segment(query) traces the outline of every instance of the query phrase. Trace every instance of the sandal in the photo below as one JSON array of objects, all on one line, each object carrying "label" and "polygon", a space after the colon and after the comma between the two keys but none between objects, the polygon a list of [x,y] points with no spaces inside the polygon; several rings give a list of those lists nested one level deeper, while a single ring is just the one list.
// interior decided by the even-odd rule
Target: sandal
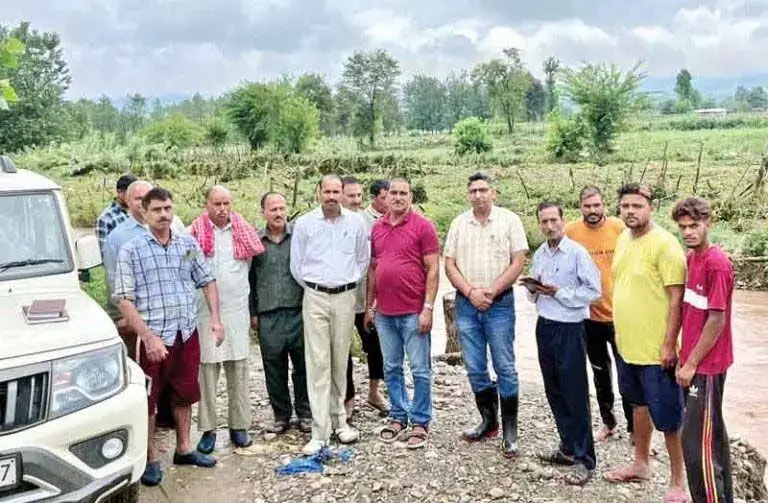
[{"label": "sandal", "polygon": [[573,467],[572,471],[565,476],[565,480],[566,484],[577,486],[583,486],[591,479],[593,475],[593,471],[588,469],[582,464],[578,464]]},{"label": "sandal", "polygon": [[610,428],[605,425],[603,425],[598,432],[595,439],[599,442],[604,442],[615,436],[618,430],[616,426]]},{"label": "sandal", "polygon": [[604,474],[604,479],[608,482],[616,484],[637,483],[647,482],[650,481],[650,475],[646,476],[637,474],[632,466],[626,466]]},{"label": "sandal", "polygon": [[407,431],[405,426],[402,422],[395,420],[391,420],[388,425],[384,426],[379,432],[379,438],[382,442],[390,444],[399,441],[406,435]]},{"label": "sandal", "polygon": [[[416,449],[421,448],[425,446],[429,436],[428,431],[426,427],[421,425],[415,425],[411,430],[408,436],[406,446],[409,449]],[[416,441],[412,442],[411,439],[416,439]]]},{"label": "sandal", "polygon": [[378,411],[380,415],[382,415],[386,416],[390,412],[388,407],[386,403],[377,403],[370,400],[366,400],[366,404],[372,408]]},{"label": "sandal", "polygon": [[568,456],[563,453],[559,450],[554,450],[548,453],[543,453],[537,454],[537,458],[541,461],[550,464],[564,466],[572,466],[576,464],[574,458]]}]

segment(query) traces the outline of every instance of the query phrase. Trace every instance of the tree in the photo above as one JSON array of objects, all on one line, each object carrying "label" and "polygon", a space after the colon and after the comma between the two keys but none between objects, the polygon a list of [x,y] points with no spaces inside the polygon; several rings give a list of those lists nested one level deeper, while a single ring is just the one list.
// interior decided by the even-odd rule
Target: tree
[{"label": "tree", "polygon": [[10,36],[4,39],[0,39],[0,110],[7,110],[10,103],[15,103],[18,97],[7,76],[8,70],[17,68],[19,57],[25,50],[25,45],[18,39]]},{"label": "tree", "polygon": [[176,112],[168,116],[158,119],[151,122],[140,132],[149,142],[154,143],[163,144],[170,147],[175,147],[182,148],[191,146],[200,142],[203,137],[203,132],[200,126],[183,114]]},{"label": "tree", "polygon": [[240,87],[228,95],[225,101],[224,109],[228,117],[238,130],[249,143],[252,149],[257,150],[264,147],[270,138],[270,127],[274,122],[278,110],[277,105],[281,98],[289,93],[284,86],[275,84],[255,83],[250,83]]},{"label": "tree", "polygon": [[95,130],[104,133],[113,133],[118,130],[120,119],[120,113],[108,97],[103,95],[93,107],[91,119],[92,125]]},{"label": "tree", "polygon": [[686,113],[699,107],[701,102],[701,95],[697,89],[692,85],[693,77],[687,69],[681,69],[676,77],[675,92],[677,94],[678,102],[677,109],[679,113]]},{"label": "tree", "polygon": [[471,103],[473,92],[473,88],[466,71],[463,71],[459,74],[451,73],[447,78],[444,85],[446,94],[445,101],[445,120],[449,130],[460,120],[470,115]]},{"label": "tree", "polygon": [[310,142],[316,138],[319,131],[319,111],[305,96],[289,96],[279,103],[279,112],[271,135],[278,150],[285,152],[296,153],[302,152]]},{"label": "tree", "polygon": [[297,80],[294,87],[296,94],[305,98],[318,109],[320,128],[324,134],[329,135],[332,133],[333,116],[334,108],[334,101],[331,89],[322,75],[314,73],[308,73],[300,76]]},{"label": "tree", "polygon": [[219,150],[227,143],[230,133],[230,124],[221,117],[210,117],[204,121],[203,126],[205,139],[214,149]]},{"label": "tree", "polygon": [[[0,41],[3,41],[3,67],[2,87],[7,90],[9,85],[18,99],[14,107],[6,110],[0,110],[0,151],[15,151],[28,147],[46,144],[67,137],[67,114],[63,107],[63,96],[71,81],[57,34],[31,30],[29,22],[23,22],[11,29],[0,25]],[[22,52],[17,42],[8,42],[12,39],[17,39],[24,47]]]},{"label": "tree", "polygon": [[375,141],[375,127],[381,111],[382,102],[389,96],[394,94],[395,79],[400,75],[399,64],[385,50],[379,49],[371,52],[357,51],[346,61],[343,73],[343,84],[352,92],[358,95],[361,105],[367,109],[364,113],[358,110],[355,115],[360,119],[358,123],[358,133],[365,133],[368,137],[370,145],[373,146]]},{"label": "tree", "polygon": [[490,98],[498,113],[506,120],[509,134],[513,134],[515,118],[524,111],[525,94],[530,85],[531,79],[530,73],[524,69],[518,49],[508,48],[503,51],[507,60],[497,59],[477,64],[473,70],[472,77],[475,82],[486,87]]},{"label": "tree", "polygon": [[[382,96],[380,118],[381,128],[385,133],[390,134],[397,133],[404,129],[406,123],[406,119],[403,113],[397,96],[393,93],[388,93]],[[376,123],[376,130],[380,126]]]},{"label": "tree", "polygon": [[525,101],[526,111],[528,121],[541,121],[544,116],[547,112],[547,92],[544,86],[538,79],[532,79],[531,84],[526,93]]},{"label": "tree", "polygon": [[445,85],[435,77],[420,74],[416,76],[403,87],[404,102],[408,127],[414,129],[435,132],[443,129],[446,122],[445,114],[447,102],[447,91]]},{"label": "tree", "polygon": [[146,125],[149,115],[148,102],[147,98],[138,93],[127,96],[127,101],[123,106],[120,112],[119,125],[119,132],[123,138],[130,134],[134,134],[140,131]]},{"label": "tree", "polygon": [[547,113],[551,112],[558,104],[558,99],[556,87],[556,79],[561,66],[560,61],[556,58],[551,56],[544,61],[543,68],[545,75],[545,83],[547,94],[547,100],[546,107]]},{"label": "tree", "polygon": [[352,134],[352,128],[357,110],[363,106],[358,96],[346,87],[340,84],[337,88],[333,98],[333,119],[332,121],[334,133]]},{"label": "tree", "polygon": [[768,94],[763,86],[757,86],[750,90],[746,97],[746,101],[750,109],[764,109],[768,108]]},{"label": "tree", "polygon": [[610,152],[614,137],[636,105],[637,91],[646,74],[640,70],[642,62],[638,62],[634,67],[625,74],[615,65],[603,65],[587,64],[578,69],[568,69],[564,70],[565,96],[579,106],[578,117],[587,126],[594,153]]}]

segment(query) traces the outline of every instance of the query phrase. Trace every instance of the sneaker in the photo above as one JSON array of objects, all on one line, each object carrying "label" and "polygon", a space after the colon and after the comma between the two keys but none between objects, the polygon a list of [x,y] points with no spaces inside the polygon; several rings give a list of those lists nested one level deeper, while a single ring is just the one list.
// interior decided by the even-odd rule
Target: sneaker
[{"label": "sneaker", "polygon": [[311,456],[318,453],[326,444],[322,441],[313,439],[306,444],[302,450],[303,455]]},{"label": "sneaker", "polygon": [[341,444],[350,444],[355,442],[359,440],[360,435],[358,430],[346,424],[344,427],[336,429],[334,432],[335,436]]}]

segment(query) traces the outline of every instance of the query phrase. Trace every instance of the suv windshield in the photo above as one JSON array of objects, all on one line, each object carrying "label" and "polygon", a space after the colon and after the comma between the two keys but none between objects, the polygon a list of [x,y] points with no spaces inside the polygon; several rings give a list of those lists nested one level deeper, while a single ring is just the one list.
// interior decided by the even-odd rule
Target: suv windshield
[{"label": "suv windshield", "polygon": [[71,271],[73,267],[63,223],[56,198],[52,192],[0,194],[0,281],[28,277],[63,273]]}]

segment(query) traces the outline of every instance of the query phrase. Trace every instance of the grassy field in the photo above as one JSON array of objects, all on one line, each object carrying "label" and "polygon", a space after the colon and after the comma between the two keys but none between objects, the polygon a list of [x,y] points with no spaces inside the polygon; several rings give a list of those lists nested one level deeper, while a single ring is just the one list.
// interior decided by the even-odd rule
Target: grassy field
[{"label": "grassy field", "polygon": [[15,158],[20,165],[46,174],[63,185],[75,226],[90,226],[112,196],[114,184],[120,173],[130,171],[151,179],[174,192],[177,212],[187,224],[201,212],[204,190],[213,183],[226,183],[233,193],[237,210],[261,225],[258,203],[261,193],[271,189],[285,191],[296,215],[314,206],[314,185],[322,174],[332,172],[355,174],[366,183],[378,177],[407,176],[413,181],[419,196],[418,206],[435,222],[443,238],[451,220],[468,206],[465,197],[466,176],[477,170],[489,171],[498,181],[499,203],[522,215],[532,247],[542,242],[535,220],[535,205],[544,198],[563,202],[570,219],[578,216],[578,191],[586,182],[602,186],[611,205],[615,203],[615,189],[625,181],[642,181],[652,186],[659,205],[657,221],[672,229],[668,211],[676,199],[695,193],[713,200],[718,215],[714,236],[732,255],[768,255],[768,233],[764,230],[768,206],[763,190],[754,190],[755,185],[762,186],[760,165],[768,136],[768,127],[743,127],[736,129],[669,130],[662,119],[648,126],[645,119],[639,119],[617,139],[615,151],[600,160],[565,164],[552,161],[545,151],[546,133],[544,124],[520,124],[512,137],[494,130],[492,152],[461,157],[454,155],[449,134],[407,134],[381,137],[375,151],[362,151],[351,138],[322,139],[306,154],[284,155],[268,151],[251,153],[243,146],[230,146],[220,151],[202,147],[179,151],[134,140],[121,146],[108,137],[91,137],[79,143],[29,151]]}]

